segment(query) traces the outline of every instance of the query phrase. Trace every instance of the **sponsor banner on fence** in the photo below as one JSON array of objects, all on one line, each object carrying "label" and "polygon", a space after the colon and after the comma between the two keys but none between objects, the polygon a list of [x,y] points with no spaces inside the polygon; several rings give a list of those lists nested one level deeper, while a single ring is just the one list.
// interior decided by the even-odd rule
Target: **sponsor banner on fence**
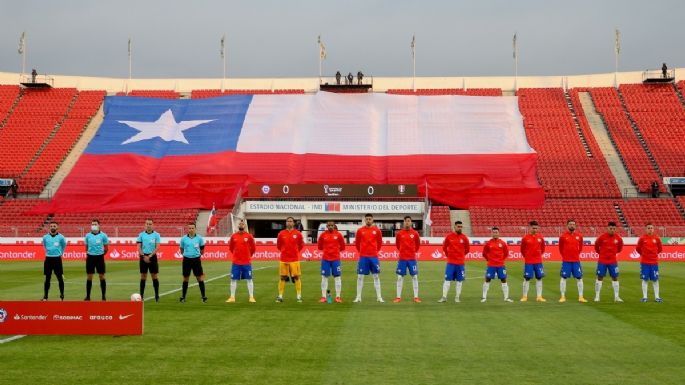
[{"label": "sponsor banner on fence", "polygon": [[0,335],[143,335],[143,302],[109,301],[103,302],[57,301],[0,301]]},{"label": "sponsor banner on fence", "polygon": [[[12,245],[0,244],[0,260],[44,260],[45,253],[42,245],[34,244],[16,244]],[[138,260],[139,256],[136,244],[113,243],[109,245],[109,249],[105,259],[109,260]],[[208,245],[203,256],[204,260],[226,260],[230,259],[230,252],[227,245]],[[164,260],[181,260],[182,258],[178,245],[172,244],[161,244],[157,254],[159,259]],[[86,260],[86,254],[83,245],[70,245],[66,247],[62,260]]]},{"label": "sponsor banner on fence", "polygon": [[[0,245],[0,260],[15,260],[40,261],[44,259],[44,251],[42,245],[30,245],[14,244],[12,245]],[[110,245],[106,260],[138,260],[137,246],[133,244],[121,244],[115,243]],[[230,260],[231,254],[226,244],[208,244],[205,249],[203,260],[212,260],[225,261]],[[664,262],[670,261],[685,262],[685,245],[664,245],[660,258]],[[446,259],[441,246],[442,245],[422,245],[418,255],[419,260],[425,261]],[[280,254],[274,243],[265,245],[257,245],[257,249],[254,260],[278,260]],[[182,260],[177,244],[162,244],[158,252],[158,259],[163,260]],[[68,245],[63,258],[67,260],[85,260],[87,254],[83,250],[83,245]],[[305,260],[320,260],[323,252],[317,249],[317,245],[305,245],[302,255]],[[394,245],[384,244],[379,255],[381,260],[396,260],[399,254]],[[617,258],[622,261],[638,261],[639,257],[634,246],[626,246]],[[561,261],[561,256],[557,245],[547,245],[544,257],[546,261]],[[581,254],[581,261],[593,261],[599,258],[592,245],[586,245]],[[359,256],[353,245],[348,245],[342,253],[342,260],[356,260]],[[472,245],[467,260],[482,260],[482,245]],[[509,260],[522,260],[519,245],[509,245],[510,255]]]},{"label": "sponsor banner on fence", "polygon": [[662,243],[665,245],[685,245],[685,237],[662,237]]},{"label": "sponsor banner on fence", "polygon": [[323,213],[360,214],[364,214],[369,212],[380,213],[409,214],[420,214],[424,213],[424,202],[345,202],[297,201],[246,201],[244,204],[244,209],[246,213]]}]

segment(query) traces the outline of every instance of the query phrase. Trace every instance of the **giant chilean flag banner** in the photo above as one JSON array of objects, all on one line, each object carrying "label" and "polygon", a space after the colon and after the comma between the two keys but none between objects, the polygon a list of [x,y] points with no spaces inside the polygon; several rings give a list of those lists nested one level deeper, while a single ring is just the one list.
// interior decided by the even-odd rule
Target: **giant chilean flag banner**
[{"label": "giant chilean flag banner", "polygon": [[133,97],[107,97],[104,106],[105,118],[94,138],[58,190],[51,203],[38,209],[45,212],[143,210],[173,208],[231,207],[241,190],[249,183],[334,183],[415,184],[434,201],[454,206],[539,207],[543,201],[543,192],[536,179],[536,154],[527,143],[516,97],[412,96],[377,94],[344,95],[320,92],[312,95],[243,95],[191,100],[168,100]]}]

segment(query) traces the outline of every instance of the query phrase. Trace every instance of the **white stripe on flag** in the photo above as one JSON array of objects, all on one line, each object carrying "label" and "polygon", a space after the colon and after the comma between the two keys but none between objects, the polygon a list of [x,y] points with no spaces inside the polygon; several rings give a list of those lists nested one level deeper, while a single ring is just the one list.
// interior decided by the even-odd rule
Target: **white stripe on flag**
[{"label": "white stripe on flag", "polygon": [[516,97],[430,96],[409,96],[378,94],[365,95],[343,95],[321,92],[314,95],[284,95],[254,96],[246,115],[237,147],[238,152],[386,156],[390,155],[455,154],[498,154],[533,153],[527,142]]}]

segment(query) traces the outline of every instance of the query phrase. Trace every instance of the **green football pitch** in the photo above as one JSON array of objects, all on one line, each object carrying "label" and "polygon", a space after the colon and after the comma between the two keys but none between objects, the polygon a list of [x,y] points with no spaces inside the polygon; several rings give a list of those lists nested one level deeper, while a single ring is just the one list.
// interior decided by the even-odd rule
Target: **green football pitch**
[{"label": "green football pitch", "polygon": [[[296,303],[294,285],[287,284],[284,303],[274,303],[277,287],[277,264],[269,261],[253,264],[257,303],[248,303],[245,282],[239,283],[236,304],[227,304],[229,262],[205,262],[209,302],[202,304],[197,286],[190,286],[187,303],[179,304],[180,266],[177,262],[163,262],[160,274],[162,300],[145,302],[145,335],[121,337],[99,336],[30,336],[0,344],[0,383],[17,384],[156,383],[307,384],[543,383],[548,384],[682,384],[685,378],[685,264],[661,264],[661,293],[665,303],[654,303],[650,284],[650,303],[640,303],[641,292],[637,263],[622,263],[621,296],[626,303],[614,304],[611,284],[605,282],[600,303],[592,302],[594,291],[593,263],[584,263],[586,304],[577,303],[575,281],[568,280],[568,303],[559,304],[558,263],[547,263],[544,293],[548,303],[520,302],[522,264],[510,262],[508,271],[513,303],[504,303],[499,282],[492,281],[488,303],[480,303],[484,264],[468,263],[461,303],[454,303],[454,283],[447,303],[436,303],[441,294],[444,263],[432,262],[420,263],[421,304],[411,303],[411,280],[405,279],[403,303],[394,304],[396,282],[393,263],[382,263],[382,289],[386,303],[376,303],[372,280],[367,276],[362,304],[352,304],[356,288],[355,262],[343,264],[343,304],[320,304],[319,262],[303,262],[304,303]],[[0,264],[0,300],[36,300],[42,297],[42,263],[8,262]],[[108,299],[127,300],[138,288],[137,262],[111,262],[107,264]],[[65,267],[67,300],[78,300],[84,297],[85,275],[83,262],[66,262]],[[53,277],[51,299],[58,298],[56,281]],[[99,285],[93,285],[93,298],[99,298]],[[150,281],[145,296],[153,293]],[[532,300],[536,290],[531,283]]]}]

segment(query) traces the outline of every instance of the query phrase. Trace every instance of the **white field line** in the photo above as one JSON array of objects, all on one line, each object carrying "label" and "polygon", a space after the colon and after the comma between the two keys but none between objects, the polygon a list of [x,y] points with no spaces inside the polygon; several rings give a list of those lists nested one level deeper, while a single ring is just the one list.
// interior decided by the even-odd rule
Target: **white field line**
[{"label": "white field line", "polygon": [[[25,335],[16,335],[4,339],[0,339],[0,344],[2,344],[17,340],[27,336]],[[182,290],[181,288],[176,288],[178,289],[171,290],[160,294],[160,297],[178,292]],[[229,274],[224,274],[219,276],[210,279],[204,281],[209,282],[214,281],[231,275]],[[252,270],[261,270],[273,267],[275,266],[263,266]],[[154,296],[145,298],[145,301],[154,300]],[[198,286],[197,282],[188,286],[191,287]],[[128,285],[130,284],[125,284]]]},{"label": "white field line", "polygon": [[[183,289],[182,288],[179,288],[168,291],[159,294],[160,297],[179,292]],[[205,282],[209,282],[213,281],[230,276],[230,273],[226,274],[225,274],[203,281]],[[253,269],[253,271],[260,270],[261,270],[274,267],[275,266],[264,266],[257,268]],[[150,296],[152,297],[147,297],[144,299],[145,301],[154,300],[155,296]],[[189,284],[188,288],[198,286],[198,282],[196,282],[192,284]]]},{"label": "white field line", "polygon": [[26,336],[27,335],[17,335],[13,336],[3,339],[0,340],[0,344],[8,343],[9,342],[20,339]]}]

